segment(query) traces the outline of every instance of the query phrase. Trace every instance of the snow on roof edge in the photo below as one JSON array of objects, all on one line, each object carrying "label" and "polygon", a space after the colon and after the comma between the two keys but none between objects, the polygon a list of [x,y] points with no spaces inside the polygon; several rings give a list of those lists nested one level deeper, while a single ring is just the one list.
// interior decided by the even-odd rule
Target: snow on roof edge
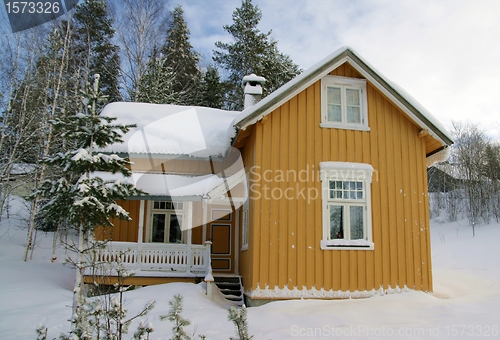
[{"label": "snow on roof edge", "polygon": [[[367,74],[371,72],[380,78],[384,83],[376,80],[382,87],[387,88],[387,86],[404,100],[401,104],[408,108],[408,104],[421,115],[428,123],[417,117],[425,127],[442,134],[445,138],[437,137],[447,145],[453,144],[453,139],[447,130],[437,118],[436,118],[415,99],[398,85],[384,76],[375,68],[363,58],[352,48],[348,46],[344,46],[330,54],[262,100],[256,104],[244,110],[234,119],[233,124],[243,129],[250,125],[252,125],[285,101],[290,97],[299,92],[311,82],[316,81],[317,73],[321,73],[326,66],[333,65],[338,61],[344,58],[348,58],[350,53],[368,68],[368,71],[363,69]],[[352,62],[357,62],[351,58]]]},{"label": "snow on roof edge", "polygon": [[196,106],[184,106],[178,105],[129,102],[116,102],[108,104],[102,111],[100,115],[118,118],[116,124],[129,124],[134,123],[138,126],[130,130],[127,134],[123,135],[124,143],[116,143],[106,147],[99,151],[105,152],[135,154],[164,155],[200,157],[205,158],[224,155],[231,146],[231,142],[236,134],[236,129],[232,122],[240,112]]}]

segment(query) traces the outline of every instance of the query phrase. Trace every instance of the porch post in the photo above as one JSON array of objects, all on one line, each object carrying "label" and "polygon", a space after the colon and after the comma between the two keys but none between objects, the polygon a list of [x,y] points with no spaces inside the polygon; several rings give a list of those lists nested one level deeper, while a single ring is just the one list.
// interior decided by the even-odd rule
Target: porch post
[{"label": "porch post", "polygon": [[145,206],[145,202],[144,200],[140,200],[139,222],[138,227],[138,239],[136,259],[135,258],[137,269],[139,269],[139,271],[142,266],[142,248],[143,238],[144,222]]},{"label": "porch post", "polygon": [[202,199],[202,240],[203,242],[207,241],[206,237],[207,229],[207,204],[206,199]]},{"label": "porch post", "polygon": [[188,227],[187,234],[187,274],[190,275],[191,273],[191,269],[193,264],[192,251],[192,227],[193,229],[192,222],[192,206],[191,202],[188,203],[187,222],[187,229]]},{"label": "porch post", "polygon": [[205,277],[204,280],[206,283],[207,290],[206,293],[208,297],[212,300],[213,294],[213,292],[214,278],[212,274],[211,259],[211,248],[212,242],[210,241],[206,241],[205,244],[207,252],[206,256],[208,263],[207,268],[207,272]]}]

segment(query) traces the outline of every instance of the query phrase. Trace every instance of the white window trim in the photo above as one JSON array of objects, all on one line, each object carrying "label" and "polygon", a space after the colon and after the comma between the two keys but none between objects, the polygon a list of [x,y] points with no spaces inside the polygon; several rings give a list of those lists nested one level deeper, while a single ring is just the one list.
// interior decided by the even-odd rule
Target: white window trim
[{"label": "white window trim", "polygon": [[[320,127],[325,128],[334,128],[366,131],[370,131],[368,123],[367,97],[366,84],[366,80],[362,79],[337,76],[326,76],[321,79],[321,120]],[[361,124],[357,124],[341,122],[332,122],[327,120],[327,86],[334,86],[342,88],[342,116],[345,116],[345,88],[359,89],[361,93],[360,104],[360,109],[362,122]]]},{"label": "white window trim", "polygon": [[[162,244],[161,242],[152,242],[153,218],[153,214],[158,213],[162,213],[169,214],[174,213],[178,215],[182,216],[181,235],[181,244],[187,244],[189,240],[187,233],[191,231],[189,226],[192,225],[192,202],[187,201],[183,201],[183,209],[154,209],[154,200],[148,201],[147,209],[148,211],[146,221],[147,230],[146,231],[146,243],[155,243]],[[163,244],[170,244],[172,243],[164,242]]]},{"label": "white window trim", "polygon": [[249,213],[249,199],[247,199],[243,205],[242,210],[242,239],[241,237],[242,242],[241,251],[249,250],[248,249],[248,241]]},{"label": "white window trim", "polygon": [[[374,245],[372,235],[371,193],[371,188],[373,167],[369,164],[363,163],[335,162],[320,162],[320,179],[322,183],[322,239],[320,243],[320,248],[324,250],[374,250]],[[332,179],[342,181],[360,181],[364,183],[364,192],[365,198],[364,202],[365,208],[365,218],[364,222],[365,228],[365,240],[347,240],[343,239],[333,240],[329,240],[330,226],[330,219],[328,206],[329,202],[329,180]],[[358,205],[354,200],[353,204]]]}]

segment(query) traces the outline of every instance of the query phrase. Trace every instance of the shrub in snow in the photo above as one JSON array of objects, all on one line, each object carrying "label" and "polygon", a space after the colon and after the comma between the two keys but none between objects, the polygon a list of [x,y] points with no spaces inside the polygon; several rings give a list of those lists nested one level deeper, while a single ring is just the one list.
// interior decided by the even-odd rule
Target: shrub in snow
[{"label": "shrub in snow", "polygon": [[238,338],[231,338],[231,340],[249,340],[253,338],[253,336],[249,336],[248,331],[247,316],[247,312],[246,307],[243,306],[242,308],[232,307],[229,310],[228,319],[234,323],[236,327]]},{"label": "shrub in snow", "polygon": [[36,340],[46,340],[47,338],[47,329],[43,324],[39,324],[36,330],[36,334],[37,336]]},{"label": "shrub in snow", "polygon": [[181,316],[182,310],[182,306],[183,298],[180,294],[175,294],[173,300],[169,301],[170,309],[168,314],[160,316],[160,320],[168,319],[170,321],[174,323],[174,327],[172,328],[173,336],[172,340],[190,340],[193,338],[189,335],[188,335],[184,329],[184,327],[190,325],[190,320],[185,319]]},{"label": "shrub in snow", "polygon": [[[127,318],[127,310],[124,306],[123,295],[123,290],[119,294],[89,299],[83,298],[83,302],[77,313],[71,321],[73,325],[72,329],[69,333],[60,335],[60,340],[71,340],[75,339],[84,340],[122,340],[124,335],[128,333],[128,329],[133,320],[137,318],[146,316],[154,307],[155,303],[154,301],[147,303],[141,311],[132,317]],[[154,328],[151,322],[146,323],[142,321],[133,336],[133,340],[142,340],[149,339],[149,335],[153,332]],[[37,340],[47,340],[47,330],[42,324],[36,330],[37,336]]]}]

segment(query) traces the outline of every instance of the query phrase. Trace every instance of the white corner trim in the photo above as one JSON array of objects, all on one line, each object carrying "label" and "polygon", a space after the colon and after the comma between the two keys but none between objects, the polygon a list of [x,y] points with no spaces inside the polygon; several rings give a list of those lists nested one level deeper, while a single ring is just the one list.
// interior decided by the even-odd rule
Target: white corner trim
[{"label": "white corner trim", "polygon": [[262,290],[258,284],[256,289],[247,291],[245,293],[250,299],[271,299],[275,300],[284,299],[346,299],[369,298],[377,295],[381,296],[398,293],[414,291],[405,285],[402,289],[398,285],[393,289],[390,285],[386,290],[382,286],[377,290],[374,289],[370,290],[359,291],[357,290],[353,291],[331,290],[325,290],[324,288],[316,289],[316,287],[308,289],[304,285],[301,290],[296,287],[290,289],[286,286],[282,288],[276,286],[271,290],[267,284]]}]

